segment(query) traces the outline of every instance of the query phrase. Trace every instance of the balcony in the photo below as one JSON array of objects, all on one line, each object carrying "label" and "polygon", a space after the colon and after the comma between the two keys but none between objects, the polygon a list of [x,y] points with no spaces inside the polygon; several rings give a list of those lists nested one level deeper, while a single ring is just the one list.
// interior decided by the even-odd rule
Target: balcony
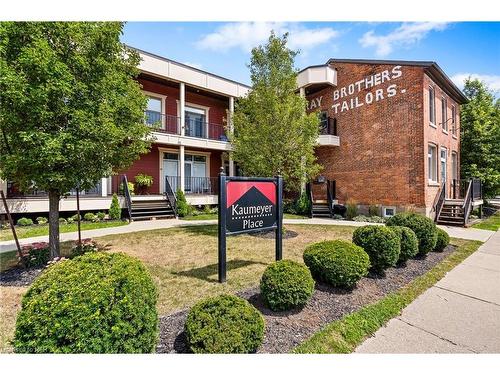
[{"label": "balcony", "polygon": [[[184,191],[186,195],[218,195],[218,177],[184,177]],[[174,192],[180,189],[180,176],[166,176],[166,179],[171,188]]]},{"label": "balcony", "polygon": [[323,65],[321,66],[313,66],[305,69],[300,72],[297,77],[297,88],[307,88],[313,86],[324,87],[337,85],[337,72],[328,65]]},{"label": "balcony", "polygon": [[184,125],[184,135],[181,136],[180,117],[168,115],[153,111],[146,111],[146,123],[152,127],[154,132],[159,133],[156,138],[158,142],[170,144],[182,144],[187,146],[207,148],[229,151],[230,145],[223,125],[190,119],[186,119]]}]

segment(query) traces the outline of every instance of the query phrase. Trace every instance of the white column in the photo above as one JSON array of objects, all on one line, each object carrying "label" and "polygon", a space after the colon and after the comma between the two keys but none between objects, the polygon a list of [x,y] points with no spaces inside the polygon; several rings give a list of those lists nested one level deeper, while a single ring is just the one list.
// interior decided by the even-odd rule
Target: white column
[{"label": "white column", "polygon": [[300,96],[303,97],[305,97],[305,89],[304,87],[300,87],[299,92],[300,92]]},{"label": "white column", "polygon": [[101,195],[102,197],[106,197],[107,195],[108,179],[105,177],[104,176],[101,180]]},{"label": "white column", "polygon": [[[180,84],[180,98],[179,102],[180,118],[180,134],[182,137],[185,133],[185,85],[182,81]],[[183,180],[180,185],[183,186]]]},{"label": "white column", "polygon": [[[232,97],[229,97],[229,131],[231,135],[231,137],[234,131],[233,117],[234,111],[234,97],[230,96]],[[229,176],[234,176],[234,161],[232,157],[232,153],[230,151],[229,154]]]},{"label": "white column", "polygon": [[185,162],[185,148],[182,144],[180,147],[179,154],[179,162],[178,164],[179,168],[180,188],[184,193],[185,185],[185,180],[184,182],[185,176],[185,166],[184,168]]}]

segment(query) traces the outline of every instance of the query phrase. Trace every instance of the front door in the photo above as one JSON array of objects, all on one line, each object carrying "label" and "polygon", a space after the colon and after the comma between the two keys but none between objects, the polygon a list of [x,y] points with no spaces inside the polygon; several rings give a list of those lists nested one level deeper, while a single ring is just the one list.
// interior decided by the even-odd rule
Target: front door
[{"label": "front door", "polygon": [[185,187],[185,191],[186,193],[191,192],[192,188],[192,164],[190,161],[186,161],[184,165],[184,169]]},{"label": "front door", "polygon": [[163,166],[163,183],[165,183],[165,179],[167,179],[171,187],[174,192],[180,188],[180,182],[178,179],[178,154],[170,153],[164,153]]}]

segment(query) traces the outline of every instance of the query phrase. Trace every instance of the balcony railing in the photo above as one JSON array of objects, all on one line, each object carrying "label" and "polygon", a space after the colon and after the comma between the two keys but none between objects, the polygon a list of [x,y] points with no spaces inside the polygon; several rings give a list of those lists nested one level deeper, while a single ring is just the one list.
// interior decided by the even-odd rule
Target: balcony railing
[{"label": "balcony railing", "polygon": [[[184,192],[188,195],[193,194],[214,195],[218,194],[218,184],[217,177],[184,177]],[[180,176],[166,176],[166,180],[167,180],[172,190],[177,191],[180,187]]]},{"label": "balcony railing", "polygon": [[321,121],[320,126],[320,135],[332,135],[337,136],[337,126],[336,119],[334,118],[329,117]]},{"label": "balcony railing", "polygon": [[[224,125],[201,121],[193,119],[185,119],[184,136],[222,141],[228,141],[225,131]],[[181,134],[180,123],[180,118],[172,115],[168,115],[153,111],[146,111],[146,123],[154,128],[154,131],[171,134],[179,135]]]}]

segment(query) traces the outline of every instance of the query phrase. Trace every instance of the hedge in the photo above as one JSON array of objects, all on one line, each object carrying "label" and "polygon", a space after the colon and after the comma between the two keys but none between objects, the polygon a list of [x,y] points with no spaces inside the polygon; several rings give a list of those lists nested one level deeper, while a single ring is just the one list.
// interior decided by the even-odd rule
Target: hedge
[{"label": "hedge", "polygon": [[353,242],[364,249],[368,254],[373,271],[379,273],[383,273],[384,270],[396,264],[399,258],[401,245],[399,236],[391,229],[383,226],[379,226],[367,225],[369,226],[358,227],[353,233]]},{"label": "hedge", "polygon": [[397,233],[400,239],[401,245],[401,249],[399,257],[397,263],[402,265],[406,263],[407,260],[413,257],[418,254],[418,239],[415,234],[410,228],[399,226],[392,226],[388,228],[390,228]]},{"label": "hedge", "polygon": [[433,250],[436,245],[437,237],[437,228],[432,219],[416,213],[399,213],[387,220],[387,226],[403,226],[412,229],[416,235],[419,241],[419,255],[424,255]]}]

